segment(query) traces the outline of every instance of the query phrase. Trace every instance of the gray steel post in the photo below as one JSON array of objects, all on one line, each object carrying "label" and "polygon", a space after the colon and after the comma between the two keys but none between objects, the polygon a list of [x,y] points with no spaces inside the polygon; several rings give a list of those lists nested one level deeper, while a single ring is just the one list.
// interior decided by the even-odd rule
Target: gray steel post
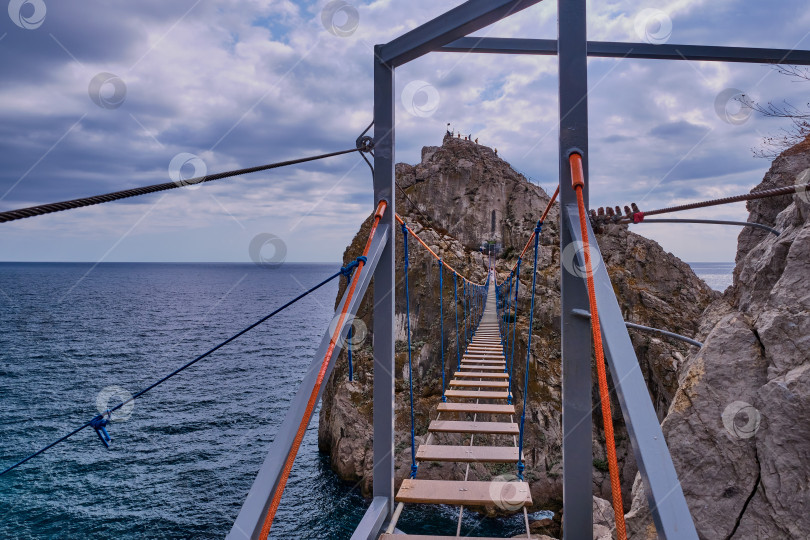
[{"label": "gray steel post", "polygon": [[394,500],[394,387],[395,247],[394,236],[396,229],[394,221],[395,209],[394,185],[395,145],[394,128],[395,122],[394,69],[380,60],[380,46],[376,46],[374,65],[374,203],[384,199],[388,202],[388,207],[381,221],[390,225],[388,242],[374,273],[373,344],[374,369],[373,404],[374,451],[373,474],[373,496],[388,498],[388,516],[393,512]]},{"label": "gray steel post", "polygon": [[[654,408],[616,297],[599,249],[592,249],[591,254],[594,271],[594,284],[606,359],[611,371],[611,377],[621,408],[654,521],[660,539],[697,540],[698,536]],[[562,228],[579,241],[581,237],[577,205],[573,204],[563,208],[565,219]],[[586,220],[591,247],[598,245],[588,220]],[[577,316],[572,313],[563,315]]]},{"label": "gray steel post", "polygon": [[[573,316],[573,309],[588,309],[588,299],[585,284],[581,278],[569,273],[561,263],[562,347],[563,496],[563,531],[565,540],[576,540],[592,537],[592,451],[591,346],[589,322]],[[559,159],[561,208],[577,199],[570,182],[569,149],[578,148],[582,152],[586,179],[585,196],[587,205],[587,151],[588,139],[587,82],[586,0],[558,0],[559,115]],[[561,211],[560,236],[561,254],[573,240],[568,228],[563,225],[564,215]]]}]

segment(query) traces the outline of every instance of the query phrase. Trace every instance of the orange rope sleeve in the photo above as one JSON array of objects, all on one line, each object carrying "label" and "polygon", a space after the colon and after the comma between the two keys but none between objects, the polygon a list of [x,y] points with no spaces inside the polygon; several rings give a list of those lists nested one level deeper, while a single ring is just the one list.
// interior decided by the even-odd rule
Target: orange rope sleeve
[{"label": "orange rope sleeve", "polygon": [[[292,446],[287,456],[281,477],[273,495],[272,501],[264,520],[260,535],[261,540],[267,539],[287,482],[291,473],[296,456],[316,405],[319,391],[323,383],[329,362],[340,336],[350,303],[354,294],[364,263],[360,261],[351,281],[345,302],[321,365],[317,378],[300,423]],[[387,206],[386,201],[380,201],[374,215],[374,220],[365,246],[362,255],[367,256],[378,226]]]},{"label": "orange rope sleeve", "polygon": [[584,184],[584,174],[581,155],[573,153],[569,158],[571,169],[572,185],[576,193],[579,213],[581,234],[582,235],[591,321],[592,334],[594,343],[601,405],[606,442],[610,481],[617,534],[619,540],[627,539],[617,461],[612,417],[600,323],[598,314],[588,233],[587,228],[587,219],[582,191]]}]

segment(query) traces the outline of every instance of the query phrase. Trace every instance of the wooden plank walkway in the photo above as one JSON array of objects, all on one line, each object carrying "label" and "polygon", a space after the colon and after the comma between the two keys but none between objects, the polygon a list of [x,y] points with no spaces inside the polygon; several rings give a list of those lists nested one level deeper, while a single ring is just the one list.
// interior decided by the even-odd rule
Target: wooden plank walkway
[{"label": "wooden plank walkway", "polygon": [[[422,535],[396,535],[387,533],[380,536],[380,540],[424,540],[456,538],[460,536],[461,514],[465,506],[503,507],[504,502],[514,509],[523,507],[524,515],[532,502],[529,486],[527,482],[479,481],[468,481],[470,463],[518,463],[520,455],[517,446],[518,424],[513,421],[516,410],[514,405],[507,402],[510,397],[510,384],[497,317],[493,273],[482,319],[463,355],[459,370],[454,374],[444,394],[448,401],[439,404],[437,410],[439,416],[429,424],[426,442],[418,447],[415,458],[420,462],[451,462],[467,464],[464,480],[449,480],[405,479],[397,492],[396,502],[403,503],[439,504],[460,506],[458,529],[459,534],[455,537]],[[458,433],[469,435],[470,445],[442,444],[434,439]],[[494,445],[474,445],[477,435],[488,435],[504,441]],[[478,421],[478,415],[491,415],[491,421]],[[458,416],[456,420],[438,419],[445,414]],[[497,420],[507,415],[509,419]]]}]

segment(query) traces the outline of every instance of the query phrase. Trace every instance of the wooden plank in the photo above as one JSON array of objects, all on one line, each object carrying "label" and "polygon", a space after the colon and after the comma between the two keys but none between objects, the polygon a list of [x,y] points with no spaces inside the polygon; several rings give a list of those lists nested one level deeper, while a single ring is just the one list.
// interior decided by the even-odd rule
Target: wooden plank
[{"label": "wooden plank", "polygon": [[461,364],[460,369],[464,370],[479,371],[487,371],[504,372],[505,364],[498,365],[474,364]]},{"label": "wooden plank", "polygon": [[463,421],[441,420],[435,420],[430,423],[428,430],[433,432],[448,433],[473,433],[488,434],[515,435],[519,435],[519,427],[517,423],[507,422],[475,422]]},{"label": "wooden plank", "polygon": [[514,405],[505,404],[473,403],[448,403],[439,403],[437,410],[438,412],[457,413],[501,414],[516,414],[516,410]]},{"label": "wooden plank", "polygon": [[528,483],[524,482],[496,482],[405,479],[402,484],[397,494],[395,501],[409,503],[424,503],[475,506],[501,506],[507,505],[513,509],[519,508],[525,505],[530,505],[532,501]]},{"label": "wooden plank", "polygon": [[508,388],[509,384],[507,381],[481,381],[459,380],[451,380],[449,386],[454,387],[463,387],[496,388]]},{"label": "wooden plank", "polygon": [[446,390],[445,395],[446,397],[467,398],[496,399],[508,399],[508,392],[490,391],[459,390],[454,390]]},{"label": "wooden plank", "polygon": [[465,462],[508,463],[516,463],[518,460],[518,447],[466,446],[436,445],[420,445],[417,451],[416,459],[420,461]]},{"label": "wooden plank", "polygon": [[454,375],[454,377],[458,377],[471,378],[475,377],[488,378],[504,379],[508,378],[508,373],[497,373],[479,372],[475,372],[457,371]]}]

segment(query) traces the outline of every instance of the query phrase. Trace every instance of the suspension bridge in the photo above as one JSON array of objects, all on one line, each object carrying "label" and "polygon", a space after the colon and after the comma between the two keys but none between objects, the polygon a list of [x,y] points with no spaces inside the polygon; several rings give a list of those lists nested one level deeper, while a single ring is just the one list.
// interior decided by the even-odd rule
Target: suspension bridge
[{"label": "suspension bridge", "polygon": [[[359,307],[373,280],[373,497],[352,539],[429,538],[403,534],[395,528],[405,504],[417,503],[457,505],[459,537],[464,509],[495,505],[523,514],[528,532],[527,507],[533,503],[529,483],[523,478],[524,460],[522,449],[525,430],[539,236],[549,209],[559,195],[561,250],[575,243],[581,272],[571,273],[561,267],[563,487],[563,538],[579,540],[593,537],[591,355],[595,357],[617,537],[627,538],[613,437],[607,380],[610,372],[658,536],[663,539],[698,539],[697,533],[652,404],[592,227],[607,222],[638,224],[648,216],[746,200],[791,194],[808,186],[793,186],[644,212],[637,208],[589,210],[587,58],[591,57],[675,61],[691,60],[767,64],[810,65],[810,51],[716,46],[587,41],[585,0],[558,0],[558,39],[467,37],[472,33],[535,4],[541,0],[470,0],[374,50],[374,111],[372,124],[356,139],[354,148],[185,180],[1,212],[0,223],[8,222],[301,163],[356,152],[368,163],[373,175],[374,210],[371,228],[361,255],[322,282],[184,364],[122,402],[2,470],[0,475],[8,474],[67,439],[91,427],[106,446],[110,439],[106,424],[125,404],[150,392],[268,320],[326,283],[344,276],[349,282],[335,312],[335,322],[322,338],[311,365],[301,383],[229,534],[229,539],[268,538],[301,442]],[[559,186],[508,276],[498,284],[491,259],[485,283],[477,283],[453,269],[425,244],[396,213],[394,70],[431,52],[461,53],[557,55],[559,63]],[[456,317],[457,355],[452,377],[446,380],[444,301],[440,293],[442,396],[424,442],[417,447],[413,400],[407,255],[409,236],[439,260],[441,288],[444,270],[452,277],[455,311],[462,310],[463,332]],[[395,266],[397,219],[403,236],[411,425],[411,471],[395,491],[394,459],[395,379]],[[532,255],[531,291],[525,357],[516,358],[518,302],[521,268],[527,269]],[[514,465],[514,480],[469,481],[470,465],[475,462]],[[467,468],[463,478],[435,480],[419,477],[419,462],[456,462]],[[523,381],[513,380],[514,368],[517,361],[524,362]],[[448,434],[466,436],[464,445],[446,444]],[[757,226],[753,224],[703,220],[704,224]],[[522,403],[514,403],[516,385],[522,385]],[[498,444],[475,444],[484,439]]]}]

